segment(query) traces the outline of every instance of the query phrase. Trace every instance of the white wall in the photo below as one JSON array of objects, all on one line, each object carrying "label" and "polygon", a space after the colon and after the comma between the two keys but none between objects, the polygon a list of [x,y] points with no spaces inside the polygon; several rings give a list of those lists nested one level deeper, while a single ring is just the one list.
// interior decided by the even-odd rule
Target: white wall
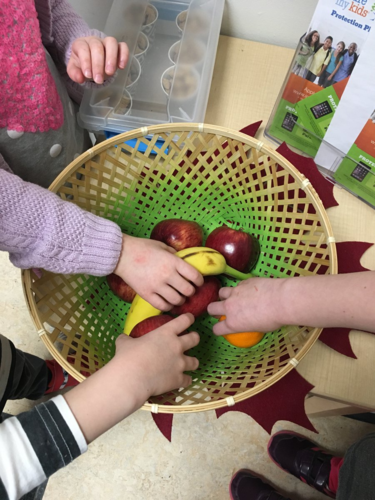
[{"label": "white wall", "polygon": [[298,39],[304,34],[308,27],[318,0],[226,0],[226,3],[222,26],[222,34],[246,39],[256,41],[288,47],[296,47]]},{"label": "white wall", "polygon": [[[298,38],[304,33],[308,26],[318,0],[226,0],[225,9],[222,26],[222,34],[267,43],[288,47],[296,47]],[[102,30],[108,13],[112,4],[112,0],[69,0],[77,12],[83,16],[90,26]]]}]

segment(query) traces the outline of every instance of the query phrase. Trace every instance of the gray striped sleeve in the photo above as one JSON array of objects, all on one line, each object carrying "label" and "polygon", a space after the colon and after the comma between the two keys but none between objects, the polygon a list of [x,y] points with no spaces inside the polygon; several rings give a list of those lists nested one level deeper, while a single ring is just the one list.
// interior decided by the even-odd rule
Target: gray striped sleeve
[{"label": "gray striped sleeve", "polygon": [[87,447],[85,440],[68,406],[62,396],[58,397],[37,406],[33,409],[17,416],[9,418],[0,425],[0,499],[17,500],[43,482],[57,470],[67,465],[80,455]]},{"label": "gray striped sleeve", "polygon": [[9,498],[6,490],[2,480],[0,476],[0,499],[3,500],[8,500]]},{"label": "gray striped sleeve", "polygon": [[12,345],[7,338],[0,334],[0,413],[2,412],[6,402],[9,390],[9,379],[11,371],[12,366],[13,352]]}]

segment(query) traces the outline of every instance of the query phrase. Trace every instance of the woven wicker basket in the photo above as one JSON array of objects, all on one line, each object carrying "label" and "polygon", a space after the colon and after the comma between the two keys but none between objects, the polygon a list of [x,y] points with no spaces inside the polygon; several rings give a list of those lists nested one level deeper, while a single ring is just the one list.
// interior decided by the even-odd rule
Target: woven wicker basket
[{"label": "woven wicker basket", "polygon": [[[277,277],[337,273],[336,249],[330,224],[323,206],[310,182],[281,156],[260,142],[243,134],[220,127],[200,124],[173,124],[144,128],[120,135],[97,145],[71,163],[49,188],[65,199],[93,213],[112,220],[119,224],[123,231],[135,236],[148,237],[155,223],[166,218],[179,218],[197,221],[204,228],[205,236],[216,227],[225,224],[248,231],[259,238],[261,246],[261,256],[253,273],[258,276]],[[40,336],[53,357],[72,375],[81,381],[109,361],[114,355],[116,338],[122,331],[129,306],[116,297],[110,290],[105,279],[83,275],[56,275],[45,271],[40,279],[31,271],[24,271],[23,286],[30,311]],[[200,359],[200,367],[193,375],[193,382],[190,387],[152,398],[142,409],[168,413],[210,410],[240,401],[258,393],[276,382],[294,368],[316,341],[321,329],[301,326],[287,326],[265,335],[261,343],[251,349],[240,349],[213,335],[211,329],[215,320],[206,315],[196,320],[194,327],[201,335],[200,344],[191,352]],[[123,142],[134,138],[138,141],[134,149]],[[220,276],[223,285],[235,284],[233,280]],[[147,145],[145,152],[138,151],[140,143]],[[163,146],[155,143],[158,139],[164,140]]]}]

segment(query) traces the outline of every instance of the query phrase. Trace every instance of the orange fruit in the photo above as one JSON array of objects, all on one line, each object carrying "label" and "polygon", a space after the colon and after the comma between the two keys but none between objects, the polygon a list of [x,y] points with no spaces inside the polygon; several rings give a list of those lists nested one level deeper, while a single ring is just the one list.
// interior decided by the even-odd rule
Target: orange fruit
[{"label": "orange fruit", "polygon": [[[236,333],[224,335],[222,336],[232,345],[241,348],[246,348],[251,347],[255,345],[261,341],[265,333],[257,332],[242,332],[240,333]],[[222,321],[226,319],[226,316],[221,316],[219,321]]]}]

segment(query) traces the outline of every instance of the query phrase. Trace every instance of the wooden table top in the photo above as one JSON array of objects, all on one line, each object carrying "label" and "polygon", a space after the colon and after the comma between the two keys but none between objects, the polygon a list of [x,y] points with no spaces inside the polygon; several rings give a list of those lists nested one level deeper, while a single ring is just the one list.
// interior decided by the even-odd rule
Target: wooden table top
[{"label": "wooden table top", "polygon": [[[293,56],[295,50],[225,36],[221,36],[218,49],[205,122],[238,130],[256,121],[263,120],[263,124],[257,136],[273,147],[278,146],[263,136],[265,126],[269,118]],[[352,405],[375,409],[375,335],[352,330],[349,337],[357,359],[348,358],[334,351],[318,341],[298,366],[298,371],[310,382],[316,386],[312,394]],[[340,206],[329,208],[327,212],[337,241],[362,241],[375,243],[375,210],[371,208],[344,190],[335,186],[334,195]],[[361,262],[364,267],[375,270],[375,245],[364,254]]]},{"label": "wooden table top", "polygon": [[[262,120],[265,126],[270,115],[293,55],[294,50],[229,37],[221,36],[218,49],[210,96],[205,122],[238,130],[256,121]],[[362,332],[352,331],[350,337],[353,349],[358,359],[347,358],[332,350],[318,341],[298,366],[298,370],[309,382],[315,385],[314,394],[341,402],[375,409],[375,336]],[[0,259],[0,267],[3,272],[3,277],[0,281],[0,296],[5,305],[4,315],[9,314],[3,321],[3,333],[13,332],[12,339],[27,351],[41,356],[43,351],[40,341],[37,345],[29,334],[33,327],[20,288],[20,272],[9,263],[8,255],[2,253]],[[329,209],[328,213],[337,241],[365,241],[375,243],[375,211],[342,189],[335,187],[334,194],[340,206]],[[366,252],[361,262],[366,268],[375,269],[375,246]],[[11,291],[15,298],[8,303],[6,299]],[[14,322],[15,320],[24,336],[20,336]],[[258,138],[262,138],[264,125],[258,134]],[[263,138],[271,147],[276,146],[265,138]],[[23,337],[31,340],[24,345]]]}]

